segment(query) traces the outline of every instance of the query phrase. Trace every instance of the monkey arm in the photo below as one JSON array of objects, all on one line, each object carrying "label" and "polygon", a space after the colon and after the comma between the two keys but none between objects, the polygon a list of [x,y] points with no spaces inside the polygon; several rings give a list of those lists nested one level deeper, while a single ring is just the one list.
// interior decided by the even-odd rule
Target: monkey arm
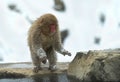
[{"label": "monkey arm", "polygon": [[64,49],[61,42],[61,38],[59,30],[58,31],[55,38],[54,45],[55,50],[60,53],[64,55],[65,56],[66,55],[71,56],[71,53]]}]

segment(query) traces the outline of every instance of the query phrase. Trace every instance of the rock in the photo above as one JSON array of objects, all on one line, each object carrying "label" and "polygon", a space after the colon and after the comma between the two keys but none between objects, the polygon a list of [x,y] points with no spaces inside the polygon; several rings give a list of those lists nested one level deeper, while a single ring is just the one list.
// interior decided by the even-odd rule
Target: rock
[{"label": "rock", "polygon": [[109,50],[103,50],[89,51],[88,53],[82,52],[78,52],[73,60],[69,65],[68,70],[67,72],[69,76],[73,76],[77,78],[83,82],[84,81],[88,81],[95,82],[99,81],[101,82],[112,81],[116,81],[116,82],[120,81],[120,53],[119,49],[114,49],[116,50],[107,49]]},{"label": "rock", "polygon": [[68,36],[69,35],[69,31],[67,29],[62,31],[61,32],[61,38],[63,45],[65,41],[65,40]]},{"label": "rock", "polygon": [[3,58],[0,54],[0,61],[3,61]]},{"label": "rock", "polygon": [[34,73],[32,69],[33,69],[33,66],[31,62],[19,62],[17,63],[1,63],[0,66],[0,79],[6,78],[4,79],[9,78],[15,78],[13,79],[19,78],[32,77],[30,76],[39,75],[37,74],[41,75],[50,74],[55,74],[53,73],[57,74],[66,73],[69,63],[70,62],[57,62],[57,66],[59,69],[53,72],[52,73],[49,69],[48,71],[49,64],[48,63],[44,65],[42,63],[42,68],[44,68],[37,73]]},{"label": "rock", "polygon": [[8,7],[9,9],[18,13],[21,13],[21,11],[19,10],[15,4],[9,4]]},{"label": "rock", "polygon": [[54,0],[54,5],[55,3],[54,8],[55,10],[60,11],[65,11],[66,10],[64,2],[61,0]]},{"label": "rock", "polygon": [[69,62],[57,62],[57,67],[60,68],[55,71],[52,71],[48,70],[49,64],[49,63],[44,64],[46,65],[42,64],[42,68],[44,68],[37,73],[34,73],[32,70],[33,66],[31,62],[18,62],[16,63],[0,63],[0,82],[79,82],[79,80],[77,79],[72,78],[68,78],[66,71],[67,73],[67,67],[68,69]]}]

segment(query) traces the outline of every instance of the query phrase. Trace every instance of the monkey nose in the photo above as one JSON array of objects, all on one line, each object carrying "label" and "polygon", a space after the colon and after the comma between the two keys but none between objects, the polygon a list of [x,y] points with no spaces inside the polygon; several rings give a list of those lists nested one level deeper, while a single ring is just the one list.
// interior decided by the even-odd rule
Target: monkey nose
[{"label": "monkey nose", "polygon": [[55,24],[51,24],[50,26],[50,30],[51,32],[55,32],[56,28],[56,25]]}]

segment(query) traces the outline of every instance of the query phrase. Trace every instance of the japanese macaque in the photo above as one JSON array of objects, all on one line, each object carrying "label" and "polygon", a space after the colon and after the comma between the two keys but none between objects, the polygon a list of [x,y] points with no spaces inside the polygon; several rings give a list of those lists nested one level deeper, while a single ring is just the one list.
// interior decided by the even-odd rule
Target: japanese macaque
[{"label": "japanese macaque", "polygon": [[34,22],[33,23],[29,30],[28,37],[28,43],[30,50],[33,63],[34,67],[33,71],[36,72],[38,72],[41,68],[42,70],[41,65],[41,63],[45,64],[47,59],[48,59],[49,63],[49,70],[53,71],[56,70],[56,61],[57,63],[56,51],[64,55],[64,56],[66,55],[71,56],[71,53],[64,49],[61,43],[61,38],[60,34],[59,29],[57,18],[53,15],[48,13],[43,15]]}]

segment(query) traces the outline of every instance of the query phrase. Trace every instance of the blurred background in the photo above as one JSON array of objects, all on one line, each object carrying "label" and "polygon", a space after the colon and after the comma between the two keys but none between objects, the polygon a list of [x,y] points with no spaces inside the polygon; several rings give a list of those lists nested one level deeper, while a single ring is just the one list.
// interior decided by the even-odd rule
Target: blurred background
[{"label": "blurred background", "polygon": [[62,31],[67,29],[68,33],[68,35],[65,40],[63,46],[64,44],[65,49],[66,49],[72,53],[72,57],[65,56],[65,57],[60,54],[58,54],[58,61],[61,62],[68,62],[72,60],[77,52],[81,51],[96,50],[103,49],[120,48],[120,36],[119,38],[120,32],[120,0],[62,0],[13,0],[0,0],[0,63],[13,62],[26,62],[31,61],[29,50],[27,43],[27,36],[28,30],[34,20],[38,18],[40,16],[46,13],[50,13],[55,14],[59,21],[60,30]]}]

